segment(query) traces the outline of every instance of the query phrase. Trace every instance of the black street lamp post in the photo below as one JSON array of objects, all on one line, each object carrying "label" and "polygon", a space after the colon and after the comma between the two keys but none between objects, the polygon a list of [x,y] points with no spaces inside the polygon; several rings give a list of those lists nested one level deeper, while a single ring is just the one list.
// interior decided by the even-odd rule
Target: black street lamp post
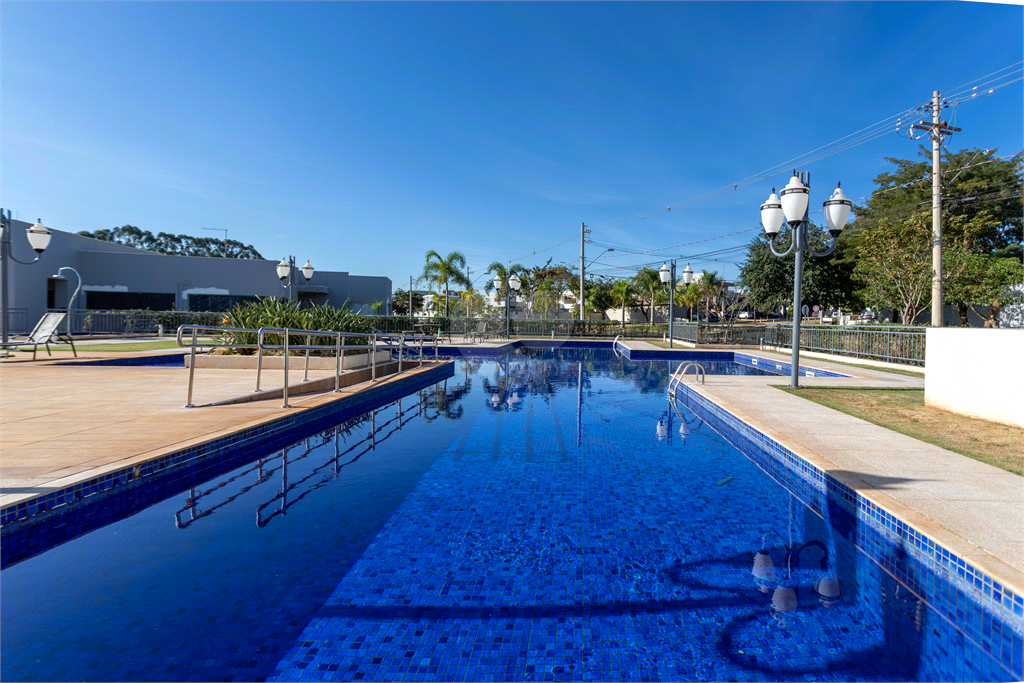
[{"label": "black street lamp post", "polygon": [[[805,248],[814,256],[823,257],[833,252],[851,211],[852,203],[838,185],[831,198],[822,204],[828,231],[832,238],[830,247],[824,252],[815,251],[808,242],[808,215],[810,176],[806,173],[806,185],[803,172],[798,176],[796,171],[786,187],[777,196],[774,189],[768,200],[761,207],[762,225],[768,238],[771,251],[778,257],[785,257],[795,251],[791,372],[791,388],[798,388],[801,311],[801,288],[803,265],[803,252]],[[791,244],[787,250],[781,253],[775,249],[775,240],[784,221],[788,222],[792,233]]]}]

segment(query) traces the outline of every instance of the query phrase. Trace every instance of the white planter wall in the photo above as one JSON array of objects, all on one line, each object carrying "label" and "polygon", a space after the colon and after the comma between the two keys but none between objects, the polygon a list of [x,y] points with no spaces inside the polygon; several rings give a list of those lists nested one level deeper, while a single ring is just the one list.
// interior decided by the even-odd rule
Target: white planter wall
[{"label": "white planter wall", "polygon": [[930,328],[926,332],[926,351],[925,404],[956,413],[1024,428],[1024,329]]}]

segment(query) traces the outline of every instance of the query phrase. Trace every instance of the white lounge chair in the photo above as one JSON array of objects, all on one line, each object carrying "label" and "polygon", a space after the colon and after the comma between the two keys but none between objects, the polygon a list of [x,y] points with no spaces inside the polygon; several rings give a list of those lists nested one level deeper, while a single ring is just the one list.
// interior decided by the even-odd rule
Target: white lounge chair
[{"label": "white lounge chair", "polygon": [[48,355],[53,356],[48,345],[52,342],[56,343],[62,341],[70,342],[75,358],[77,356],[72,337],[58,332],[57,328],[67,315],[67,312],[47,312],[39,321],[31,333],[23,341],[12,340],[1,346],[8,347],[15,347],[33,345],[33,360],[36,359],[38,345],[45,344]]}]

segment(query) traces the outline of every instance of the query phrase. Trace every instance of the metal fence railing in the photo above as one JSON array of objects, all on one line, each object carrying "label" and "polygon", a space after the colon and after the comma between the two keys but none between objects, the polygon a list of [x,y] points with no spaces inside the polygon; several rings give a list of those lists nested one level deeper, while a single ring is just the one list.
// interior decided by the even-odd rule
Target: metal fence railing
[{"label": "metal fence railing", "polygon": [[[256,349],[256,374],[254,395],[261,393],[261,376],[265,351],[279,353],[283,358],[284,381],[282,393],[284,409],[289,407],[289,369],[292,357],[298,352],[304,356],[303,381],[308,381],[310,352],[328,352],[335,358],[334,391],[340,391],[345,351],[355,350],[367,356],[361,368],[370,371],[370,381],[377,381],[377,352],[386,352],[389,357],[396,354],[398,374],[403,371],[403,361],[406,367],[422,366],[424,345],[433,345],[435,359],[437,355],[437,337],[421,335],[401,335],[263,327],[256,329],[187,324],[179,327],[176,334],[176,340],[179,347],[190,349],[189,375],[186,408],[195,407],[192,401],[197,350],[203,348]],[[215,341],[199,340],[211,336],[217,336]]]},{"label": "metal fence railing", "polygon": [[[630,338],[644,337],[661,339],[668,331],[668,322],[651,324],[644,322],[623,324],[617,321],[605,320],[597,321],[516,319],[510,320],[509,335],[514,336],[573,337],[606,337],[610,339],[618,335]],[[481,322],[505,324],[504,318],[485,319],[481,318],[449,317],[372,316],[371,321],[374,327],[382,332],[399,333],[427,327],[436,327],[440,332],[454,334],[468,334],[473,332]]]},{"label": "metal fence railing", "polygon": [[17,335],[27,334],[31,331],[28,324],[27,309],[23,308],[8,308],[8,329],[10,334]]},{"label": "metal fence railing", "polygon": [[[224,314],[215,312],[161,311],[124,311],[72,310],[61,326],[61,330],[75,335],[110,335],[157,334],[162,328],[167,335],[173,334],[178,327],[185,324],[206,325],[217,325],[223,322]],[[49,309],[62,311],[65,309]]]},{"label": "metal fence railing", "polygon": [[[925,361],[926,328],[904,326],[846,326],[838,327],[813,325],[800,328],[800,349],[816,351],[896,363],[923,365]],[[784,325],[765,326],[764,345],[792,348],[792,328]]]}]

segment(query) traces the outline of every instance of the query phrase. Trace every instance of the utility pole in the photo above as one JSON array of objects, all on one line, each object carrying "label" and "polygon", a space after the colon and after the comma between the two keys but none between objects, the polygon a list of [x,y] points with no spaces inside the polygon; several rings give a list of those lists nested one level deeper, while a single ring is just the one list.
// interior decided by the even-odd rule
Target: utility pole
[{"label": "utility pole", "polygon": [[581,322],[585,320],[585,294],[584,290],[585,274],[585,246],[586,234],[590,232],[586,228],[585,224],[581,222],[580,266],[580,288],[579,309]]},{"label": "utility pole", "polygon": [[412,289],[413,285],[413,278],[414,277],[410,276],[409,281],[409,315],[411,319],[414,313],[413,310],[413,293]]},{"label": "utility pole", "polygon": [[466,279],[469,284],[467,287],[467,293],[466,302],[467,306],[466,317],[471,317],[470,313],[471,311],[471,294],[472,284],[470,280],[470,269],[467,264],[466,269]]},{"label": "utility pole", "polygon": [[[941,164],[941,148],[943,136],[958,132],[962,129],[950,127],[947,122],[941,121],[940,116],[941,107],[939,91],[933,91],[933,115],[931,124],[923,120],[920,125],[914,125],[910,128],[931,132],[933,159],[932,183],[932,212],[933,222],[931,323],[932,327],[942,327],[944,323],[943,318],[943,267],[942,244],[942,187]],[[914,321],[903,321],[906,325]]]}]

